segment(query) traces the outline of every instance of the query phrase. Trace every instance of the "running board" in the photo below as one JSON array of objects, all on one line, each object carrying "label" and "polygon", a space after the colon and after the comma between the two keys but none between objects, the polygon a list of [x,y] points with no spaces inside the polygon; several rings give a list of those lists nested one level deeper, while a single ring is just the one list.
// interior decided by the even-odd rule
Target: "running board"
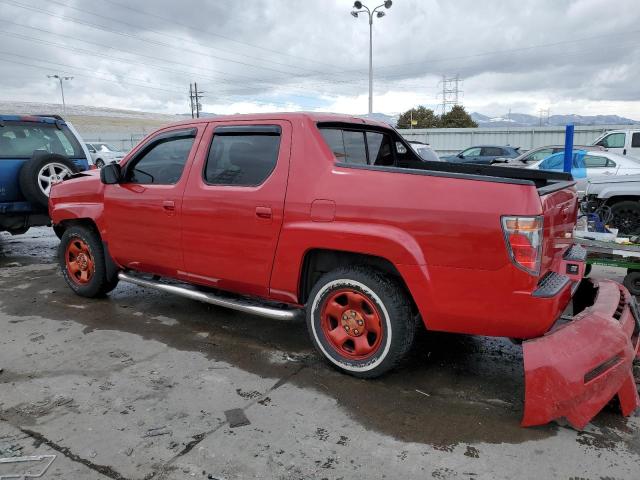
[{"label": "running board", "polygon": [[180,286],[163,283],[157,281],[144,279],[119,272],[117,277],[122,281],[134,284],[143,287],[153,288],[165,292],[223,307],[247,313],[278,320],[294,320],[302,309],[280,308],[266,306],[256,301],[244,298],[227,298],[211,293],[194,290]]}]

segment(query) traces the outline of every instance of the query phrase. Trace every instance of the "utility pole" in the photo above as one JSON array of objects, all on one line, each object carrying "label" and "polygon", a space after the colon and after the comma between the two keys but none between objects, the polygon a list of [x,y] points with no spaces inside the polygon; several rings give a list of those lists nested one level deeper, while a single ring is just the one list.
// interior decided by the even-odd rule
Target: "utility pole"
[{"label": "utility pole", "polygon": [[193,90],[193,86],[191,82],[190,84],[189,93],[190,105],[191,111],[191,115],[192,119],[195,118],[194,113],[194,105]]},{"label": "utility pole", "polygon": [[199,91],[197,85],[197,81],[192,84],[190,82],[190,90],[189,94],[192,118],[200,118],[200,113],[202,106],[200,101],[204,96],[205,92]]},{"label": "utility pole", "polygon": [[73,79],[75,77],[71,76],[63,76],[56,74],[52,74],[54,75],[47,75],[48,78],[54,78],[58,80],[60,85],[62,101],[63,108],[63,112],[66,116],[66,106],[64,94],[63,84],[63,80],[65,81],[69,81]]}]

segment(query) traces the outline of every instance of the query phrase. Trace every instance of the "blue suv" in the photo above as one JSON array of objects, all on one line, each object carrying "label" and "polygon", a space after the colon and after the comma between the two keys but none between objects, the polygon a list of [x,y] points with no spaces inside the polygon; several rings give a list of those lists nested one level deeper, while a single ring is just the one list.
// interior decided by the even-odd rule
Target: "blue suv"
[{"label": "blue suv", "polygon": [[13,234],[25,233],[31,226],[49,225],[48,208],[48,198],[51,185],[80,171],[86,170],[91,166],[89,153],[73,127],[58,116],[28,116],[0,115],[0,231],[8,231]]}]

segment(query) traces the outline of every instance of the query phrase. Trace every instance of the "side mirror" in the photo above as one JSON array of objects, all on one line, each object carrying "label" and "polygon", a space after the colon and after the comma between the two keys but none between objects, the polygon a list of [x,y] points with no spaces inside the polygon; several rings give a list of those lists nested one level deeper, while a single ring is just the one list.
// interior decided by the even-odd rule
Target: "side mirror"
[{"label": "side mirror", "polygon": [[100,179],[103,184],[119,184],[122,180],[122,173],[121,166],[117,163],[109,163],[103,167],[100,171]]},{"label": "side mirror", "polygon": [[465,158],[463,153],[460,153],[456,156],[461,159]]}]

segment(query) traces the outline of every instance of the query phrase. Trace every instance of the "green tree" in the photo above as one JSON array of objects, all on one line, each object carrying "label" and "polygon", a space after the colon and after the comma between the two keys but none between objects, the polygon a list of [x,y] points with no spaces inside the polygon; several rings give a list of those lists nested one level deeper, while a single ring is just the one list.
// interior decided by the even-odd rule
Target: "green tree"
[{"label": "green tree", "polygon": [[478,125],[465,110],[463,106],[455,105],[450,111],[440,116],[439,126],[442,128],[471,128],[478,127]]},{"label": "green tree", "polygon": [[414,123],[413,128],[434,128],[438,127],[438,118],[434,111],[423,106],[419,106],[401,114],[397,122],[396,128],[411,128],[411,120],[413,119]]}]

